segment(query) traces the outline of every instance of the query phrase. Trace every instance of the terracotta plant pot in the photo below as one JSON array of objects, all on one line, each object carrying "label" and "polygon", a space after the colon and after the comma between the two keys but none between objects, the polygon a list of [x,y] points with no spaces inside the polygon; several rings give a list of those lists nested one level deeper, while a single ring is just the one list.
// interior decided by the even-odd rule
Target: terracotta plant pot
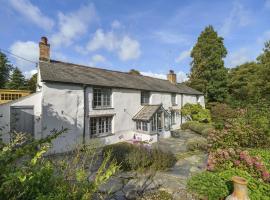
[{"label": "terracotta plant pot", "polygon": [[233,193],[226,198],[226,200],[250,200],[248,196],[247,183],[248,183],[246,179],[245,179],[241,177],[235,176],[231,178],[233,179],[232,180],[234,184],[234,189]]}]

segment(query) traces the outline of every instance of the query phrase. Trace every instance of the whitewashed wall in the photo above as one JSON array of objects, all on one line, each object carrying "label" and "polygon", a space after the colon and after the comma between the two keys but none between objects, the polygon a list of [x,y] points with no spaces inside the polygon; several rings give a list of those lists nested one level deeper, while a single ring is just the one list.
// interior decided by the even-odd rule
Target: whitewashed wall
[{"label": "whitewashed wall", "polygon": [[15,106],[33,106],[34,112],[34,134],[36,138],[40,138],[41,128],[41,98],[42,94],[38,91],[37,93],[24,97],[15,101],[10,102],[5,104],[1,104],[0,107],[0,126],[4,129],[0,132],[3,134],[2,137],[4,142],[9,142],[10,138],[9,131],[10,133],[10,107]]},{"label": "whitewashed wall", "polygon": [[53,129],[60,130],[67,127],[68,131],[57,138],[53,142],[53,152],[57,153],[66,151],[74,149],[75,146],[82,144],[83,138],[83,132],[84,110],[84,96],[82,87],[68,84],[50,83],[44,83],[42,89],[43,98],[42,101],[42,111],[43,109],[42,117],[42,131],[41,137],[47,136]]}]

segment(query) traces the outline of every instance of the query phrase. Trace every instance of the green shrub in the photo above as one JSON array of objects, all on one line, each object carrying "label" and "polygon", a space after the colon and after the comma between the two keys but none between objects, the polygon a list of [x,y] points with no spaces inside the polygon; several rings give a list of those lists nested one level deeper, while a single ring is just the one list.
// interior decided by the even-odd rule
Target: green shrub
[{"label": "green shrub", "polygon": [[192,177],[188,180],[188,189],[200,196],[201,198],[205,197],[211,200],[222,199],[224,198],[233,192],[233,184],[231,180],[232,176],[239,176],[247,179],[248,183],[248,192],[250,199],[255,200],[269,200],[270,198],[269,193],[270,195],[270,184],[262,182],[260,180],[253,178],[250,174],[245,171],[236,168],[232,168],[218,173],[208,172],[204,172],[196,175]]},{"label": "green shrub", "polygon": [[181,114],[189,121],[193,121],[204,122],[206,123],[211,122],[211,118],[209,110],[204,108],[199,104],[194,104],[186,103],[181,109]]},{"label": "green shrub", "polygon": [[216,200],[221,199],[229,195],[229,191],[224,180],[217,175],[213,173],[209,172],[202,172],[202,173],[192,176],[188,181],[187,185],[189,190],[194,193],[198,195],[202,199],[206,198],[209,200]]},{"label": "green shrub", "polygon": [[232,169],[223,171],[217,174],[220,178],[226,182],[226,185],[229,191],[232,192],[233,190],[233,184],[231,180],[232,177],[235,176],[239,176],[245,178],[248,182],[248,192],[250,199],[255,200],[269,200],[270,198],[269,193],[270,195],[270,184],[262,182],[257,179],[254,178],[247,172],[239,169],[233,168]]},{"label": "green shrub", "polygon": [[251,156],[259,156],[262,160],[269,172],[270,170],[270,150],[266,149],[250,149],[248,150]]},{"label": "green shrub", "polygon": [[4,144],[0,151],[0,196],[2,200],[16,199],[23,200],[36,199],[41,200],[54,199],[58,199],[62,200],[67,199],[90,199],[93,194],[97,192],[98,187],[109,179],[117,171],[118,167],[113,160],[111,163],[109,153],[104,159],[96,174],[95,178],[92,182],[88,182],[89,164],[86,168],[86,163],[92,155],[87,153],[87,147],[77,150],[78,154],[71,155],[66,159],[57,162],[43,156],[46,153],[50,146],[51,141],[66,131],[63,129],[62,131],[56,132],[46,138],[39,140],[29,139],[22,134],[18,134],[14,135],[13,140],[8,144]]},{"label": "green shrub", "polygon": [[134,170],[147,169],[152,168],[156,170],[163,170],[167,168],[172,167],[176,161],[175,157],[172,153],[168,152],[164,152],[158,149],[150,149],[143,146],[142,144],[138,145],[131,144],[124,142],[120,143],[119,143],[106,146],[103,148],[103,152],[107,152],[110,151],[112,155],[112,157],[120,166],[121,164],[121,169],[125,171]]},{"label": "green shrub", "polygon": [[187,150],[192,151],[199,150],[206,151],[207,149],[207,140],[205,138],[199,137],[196,137],[188,139],[186,143],[187,149]]},{"label": "green shrub", "polygon": [[199,134],[204,136],[208,136],[208,134],[214,130],[213,126],[211,124],[201,123],[194,121],[188,121],[186,122],[181,125],[181,129],[185,130],[188,129],[189,129]]}]

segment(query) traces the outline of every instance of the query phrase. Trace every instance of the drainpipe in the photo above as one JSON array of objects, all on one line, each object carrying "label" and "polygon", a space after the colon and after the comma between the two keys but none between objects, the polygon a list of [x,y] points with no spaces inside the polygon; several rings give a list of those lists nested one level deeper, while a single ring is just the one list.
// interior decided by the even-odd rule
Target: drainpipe
[{"label": "drainpipe", "polygon": [[[181,94],[181,110],[183,106],[183,94]],[[180,113],[181,115],[181,126],[182,124],[182,119],[183,121],[182,117],[182,113]]]},{"label": "drainpipe", "polygon": [[84,113],[83,128],[83,145],[85,145],[86,130],[86,126],[87,112],[87,102],[86,104],[87,100],[87,96],[86,91],[87,86],[85,85],[83,85],[83,92],[84,98],[83,96],[84,102],[84,108],[83,106]]}]

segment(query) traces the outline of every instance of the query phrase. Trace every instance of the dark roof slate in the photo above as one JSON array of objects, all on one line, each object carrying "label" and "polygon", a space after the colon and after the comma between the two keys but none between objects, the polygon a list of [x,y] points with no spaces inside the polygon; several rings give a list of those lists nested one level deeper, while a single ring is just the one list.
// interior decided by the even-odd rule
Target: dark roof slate
[{"label": "dark roof slate", "polygon": [[145,105],[133,118],[133,120],[136,120],[149,121],[152,117],[159,109],[162,105]]},{"label": "dark roof slate", "polygon": [[67,83],[82,84],[108,87],[125,88],[142,90],[164,92],[176,93],[195,94],[193,89],[186,87],[171,84],[168,80],[159,79],[141,75],[135,75],[124,72],[115,71],[98,68],[96,68],[58,61],[52,60],[49,62],[40,62],[39,65],[41,77],[41,80],[46,82],[47,81]]}]

